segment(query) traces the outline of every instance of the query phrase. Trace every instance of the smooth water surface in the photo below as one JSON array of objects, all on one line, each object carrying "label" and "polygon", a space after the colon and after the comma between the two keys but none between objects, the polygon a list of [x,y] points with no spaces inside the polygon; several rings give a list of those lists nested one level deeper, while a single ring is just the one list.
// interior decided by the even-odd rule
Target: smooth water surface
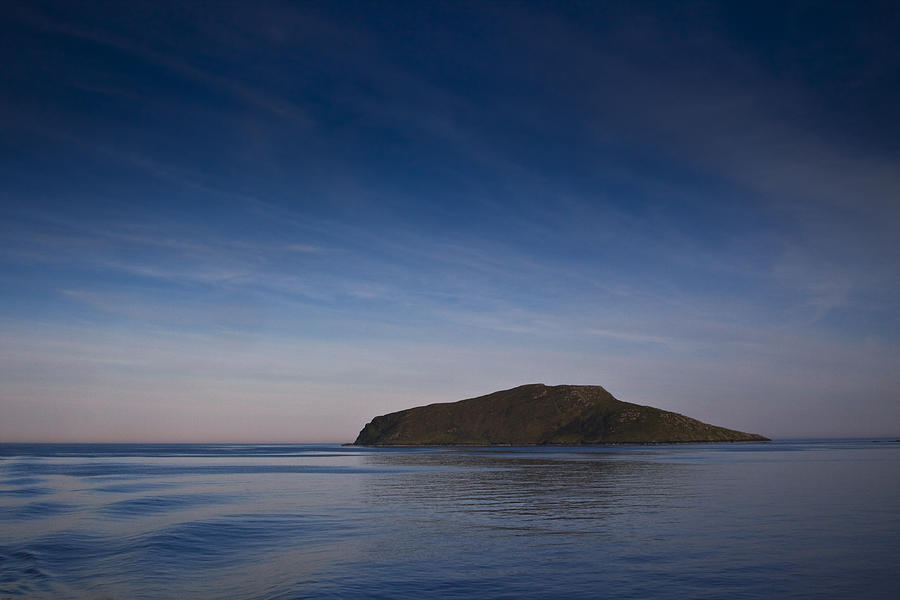
[{"label": "smooth water surface", "polygon": [[320,445],[0,445],[0,597],[57,598],[779,598],[900,598],[900,443],[864,441],[791,441],[747,444],[554,448],[430,449],[368,449]]}]

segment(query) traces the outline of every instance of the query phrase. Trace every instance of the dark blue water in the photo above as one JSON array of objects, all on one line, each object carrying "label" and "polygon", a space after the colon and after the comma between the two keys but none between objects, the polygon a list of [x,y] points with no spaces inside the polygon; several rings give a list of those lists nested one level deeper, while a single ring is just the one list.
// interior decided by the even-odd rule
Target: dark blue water
[{"label": "dark blue water", "polygon": [[322,445],[0,445],[0,597],[55,598],[764,598],[900,598],[900,443],[863,441],[796,441],[753,444],[584,448],[424,449],[378,450]]}]

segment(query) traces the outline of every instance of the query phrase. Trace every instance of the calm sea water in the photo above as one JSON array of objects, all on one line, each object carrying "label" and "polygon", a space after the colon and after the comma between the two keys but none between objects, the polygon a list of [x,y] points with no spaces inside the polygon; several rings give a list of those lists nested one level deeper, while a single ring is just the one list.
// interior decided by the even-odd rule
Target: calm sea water
[{"label": "calm sea water", "polygon": [[754,444],[562,448],[427,449],[378,450],[322,445],[0,445],[0,597],[57,598],[403,598],[900,598],[900,443],[861,441],[793,441]]}]

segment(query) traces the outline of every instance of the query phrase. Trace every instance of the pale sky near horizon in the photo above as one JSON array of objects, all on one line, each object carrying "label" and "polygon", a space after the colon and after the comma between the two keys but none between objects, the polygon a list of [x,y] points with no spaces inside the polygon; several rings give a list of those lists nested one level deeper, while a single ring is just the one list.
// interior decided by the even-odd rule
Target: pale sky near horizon
[{"label": "pale sky near horizon", "polygon": [[415,405],[461,399],[533,382],[602,385],[621,400],[673,410],[715,424],[777,438],[900,436],[900,47],[897,3],[759,2],[407,2],[213,3],[37,1],[5,4],[0,41],[0,441],[349,442],[372,416]]}]

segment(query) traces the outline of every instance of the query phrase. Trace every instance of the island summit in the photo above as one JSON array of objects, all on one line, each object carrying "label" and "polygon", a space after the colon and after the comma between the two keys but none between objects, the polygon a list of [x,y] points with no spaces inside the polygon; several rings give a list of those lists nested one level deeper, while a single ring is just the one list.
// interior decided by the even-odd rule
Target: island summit
[{"label": "island summit", "polygon": [[363,428],[353,445],[367,446],[490,445],[572,445],[638,443],[676,443],[770,441],[766,437],[710,425],[680,414],[620,401],[602,387],[594,386],[529,384],[479,397],[448,403],[440,403],[417,407],[376,417]]}]

